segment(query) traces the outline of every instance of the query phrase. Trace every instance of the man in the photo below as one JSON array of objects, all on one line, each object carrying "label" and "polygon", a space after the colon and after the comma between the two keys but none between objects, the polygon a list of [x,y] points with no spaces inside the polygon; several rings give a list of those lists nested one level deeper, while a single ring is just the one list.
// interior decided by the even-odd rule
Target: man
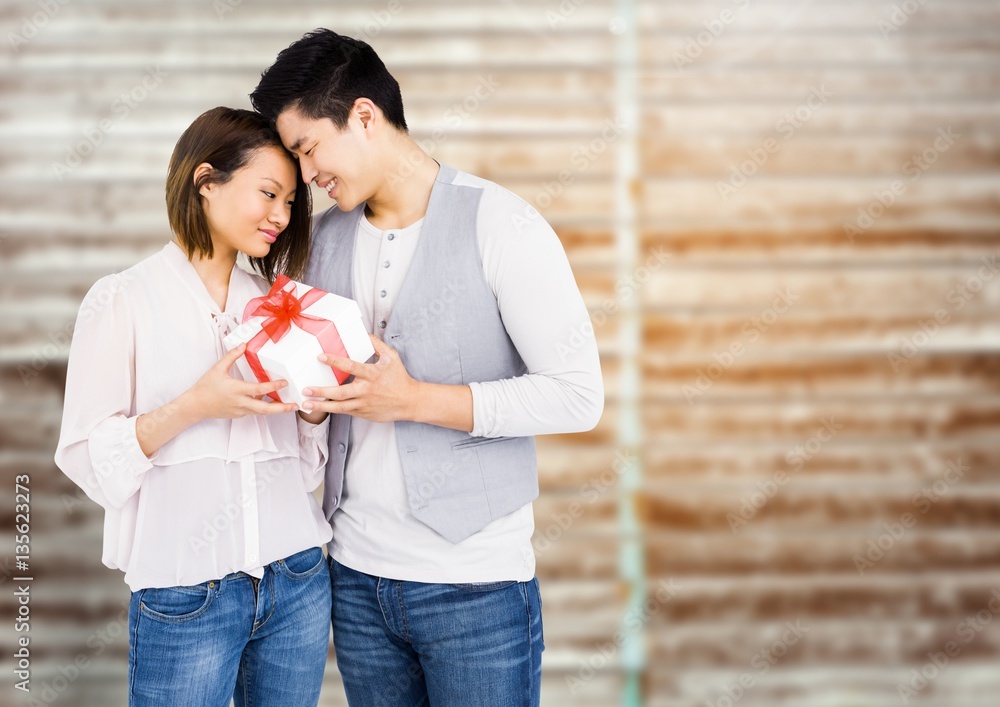
[{"label": "man", "polygon": [[341,387],[315,389],[314,411],[333,414],[323,507],[335,533],[329,549],[334,598],[332,621],[338,665],[351,705],[538,705],[543,642],[540,598],[532,548],[532,501],[539,494],[533,435],[586,431],[596,426],[603,409],[603,386],[592,326],[563,249],[553,230],[529,204],[498,185],[435,162],[409,135],[398,84],[369,45],[320,28],[282,50],[251,96],[254,107],[274,122],[286,147],[297,157],[304,181],[326,189],[336,204],[314,218],[312,248],[305,283],[358,301],[379,358],[374,364],[322,357],[355,378]]}]

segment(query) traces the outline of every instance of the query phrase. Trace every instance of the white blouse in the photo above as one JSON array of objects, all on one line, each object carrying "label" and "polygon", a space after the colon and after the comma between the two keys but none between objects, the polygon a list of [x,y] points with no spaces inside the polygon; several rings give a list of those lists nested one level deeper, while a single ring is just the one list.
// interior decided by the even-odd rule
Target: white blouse
[{"label": "white blouse", "polygon": [[206,419],[186,429],[147,458],[136,439],[135,419],[168,403],[190,388],[224,353],[222,339],[240,320],[247,301],[270,290],[265,280],[234,265],[224,312],[219,309],[181,247],[171,240],[159,252],[120,273],[103,277],[90,289],[81,305],[70,349],[62,423],[55,464],[105,510],[103,564],[123,570],[130,589],[198,584],[240,570],[261,577],[265,564],[331,540],[332,531],[312,493],[323,479],[327,457],[329,418],[317,426],[303,420],[294,412],[229,419]]}]

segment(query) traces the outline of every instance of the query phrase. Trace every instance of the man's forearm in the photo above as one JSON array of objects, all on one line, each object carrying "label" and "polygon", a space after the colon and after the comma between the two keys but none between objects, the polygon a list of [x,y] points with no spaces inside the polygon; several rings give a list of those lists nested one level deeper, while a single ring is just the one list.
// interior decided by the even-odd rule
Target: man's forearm
[{"label": "man's forearm", "polygon": [[419,382],[416,388],[417,393],[411,403],[411,408],[406,418],[414,421],[468,432],[472,432],[474,420],[472,391],[468,385],[454,385]]}]

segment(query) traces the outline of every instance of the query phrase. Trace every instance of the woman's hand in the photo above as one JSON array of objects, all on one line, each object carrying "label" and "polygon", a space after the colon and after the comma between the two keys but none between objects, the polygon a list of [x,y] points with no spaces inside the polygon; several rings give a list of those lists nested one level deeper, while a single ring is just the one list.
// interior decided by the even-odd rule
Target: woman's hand
[{"label": "woman's hand", "polygon": [[249,414],[270,414],[287,412],[298,409],[296,403],[263,402],[258,396],[283,388],[288,382],[282,380],[259,383],[250,383],[231,377],[228,371],[245,349],[245,343],[229,352],[206,372],[197,383],[174,400],[150,412],[139,415],[136,421],[136,435],[140,448],[147,456],[151,456],[161,447],[189,427],[204,419],[213,418],[239,418]]},{"label": "woman's hand", "polygon": [[239,418],[251,414],[273,414],[294,411],[298,406],[294,403],[266,402],[260,399],[263,394],[273,392],[287,386],[287,381],[277,380],[264,383],[249,383],[229,375],[229,370],[244,352],[247,344],[244,343],[228,352],[201,377],[185,394],[189,408],[201,419],[212,418]]}]

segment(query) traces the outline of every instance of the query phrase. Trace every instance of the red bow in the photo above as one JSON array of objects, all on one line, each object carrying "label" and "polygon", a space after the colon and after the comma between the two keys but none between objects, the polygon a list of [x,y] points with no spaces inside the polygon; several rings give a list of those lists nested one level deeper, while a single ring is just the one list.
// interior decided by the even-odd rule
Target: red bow
[{"label": "red bow", "polygon": [[253,316],[264,316],[268,318],[262,323],[262,327],[270,340],[276,342],[281,340],[289,330],[293,322],[305,330],[303,324],[306,320],[317,321],[326,321],[317,317],[301,313],[308,307],[328,293],[316,288],[311,289],[300,298],[295,298],[294,291],[290,292],[283,288],[292,281],[283,274],[277,277],[267,296],[251,299],[244,311],[243,322]]},{"label": "red bow", "polygon": [[[300,298],[296,298],[293,291],[287,291],[284,286],[293,281],[285,275],[279,275],[266,296],[251,299],[244,311],[243,322],[254,316],[265,316],[261,331],[248,342],[244,356],[259,382],[269,382],[270,378],[261,365],[257,354],[266,341],[278,342],[287,334],[293,324],[316,337],[324,353],[343,358],[350,358],[334,324],[328,320],[302,312],[328,293],[317,288],[310,289]],[[349,374],[334,368],[334,374],[339,384],[343,384]],[[268,395],[280,397],[280,390]]]}]

